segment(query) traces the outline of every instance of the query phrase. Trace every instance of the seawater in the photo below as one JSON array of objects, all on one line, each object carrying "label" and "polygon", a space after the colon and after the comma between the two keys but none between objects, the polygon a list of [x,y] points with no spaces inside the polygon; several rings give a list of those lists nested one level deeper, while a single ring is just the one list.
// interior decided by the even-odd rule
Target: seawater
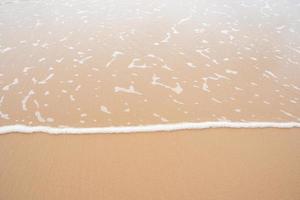
[{"label": "seawater", "polygon": [[[236,1],[213,0],[209,1],[134,0],[110,1],[91,0],[83,1],[76,0],[54,1],[30,0],[6,0],[0,2],[0,118],[1,132],[26,130],[33,127],[32,131],[58,132],[73,132],[77,131],[65,127],[83,128],[84,134],[95,129],[84,129],[94,127],[99,132],[106,132],[101,128],[114,127],[145,129],[140,126],[156,126],[165,131],[171,124],[174,130],[195,127],[259,127],[263,124],[272,127],[280,127],[285,123],[284,127],[297,127],[300,120],[300,15],[299,11],[300,5],[297,1],[278,1],[256,0],[249,2],[240,0]],[[109,132],[118,132],[120,129],[109,129]]]}]

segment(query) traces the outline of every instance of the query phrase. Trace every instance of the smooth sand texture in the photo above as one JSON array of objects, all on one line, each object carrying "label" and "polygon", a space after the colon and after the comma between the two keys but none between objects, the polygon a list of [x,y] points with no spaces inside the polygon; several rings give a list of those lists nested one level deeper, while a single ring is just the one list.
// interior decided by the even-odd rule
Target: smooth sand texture
[{"label": "smooth sand texture", "polygon": [[300,199],[300,129],[210,129],[195,131],[184,131],[169,133],[131,134],[67,135],[27,134],[9,134],[0,136],[0,199],[8,200],[23,199],[114,199],[118,200],[129,199],[222,199]]}]

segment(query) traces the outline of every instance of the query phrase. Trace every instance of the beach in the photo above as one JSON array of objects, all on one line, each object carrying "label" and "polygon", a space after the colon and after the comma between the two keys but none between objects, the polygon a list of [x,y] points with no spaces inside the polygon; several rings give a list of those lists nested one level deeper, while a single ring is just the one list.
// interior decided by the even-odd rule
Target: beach
[{"label": "beach", "polygon": [[291,199],[300,199],[300,173],[300,140],[299,129],[208,129],[204,130],[127,134],[66,135],[30,134],[8,134],[0,136],[0,199],[111,199],[237,199],[270,199],[274,200]]},{"label": "beach", "polygon": [[234,200],[300,200],[300,195],[300,11],[300,3],[296,0],[279,1],[274,0],[98,0],[0,0],[0,200],[46,200],[50,199],[159,200],[223,199]]}]

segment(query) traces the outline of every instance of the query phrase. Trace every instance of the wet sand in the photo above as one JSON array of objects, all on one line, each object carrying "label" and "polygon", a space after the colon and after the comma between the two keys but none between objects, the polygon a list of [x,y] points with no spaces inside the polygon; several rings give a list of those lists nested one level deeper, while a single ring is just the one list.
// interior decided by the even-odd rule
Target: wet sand
[{"label": "wet sand", "polygon": [[20,134],[9,134],[0,136],[0,199],[12,200],[19,199],[109,199],[123,200],[146,199],[249,199],[277,200],[288,199],[295,200],[300,198],[300,138],[299,129],[209,129],[197,131],[184,131],[168,133],[76,135]]}]

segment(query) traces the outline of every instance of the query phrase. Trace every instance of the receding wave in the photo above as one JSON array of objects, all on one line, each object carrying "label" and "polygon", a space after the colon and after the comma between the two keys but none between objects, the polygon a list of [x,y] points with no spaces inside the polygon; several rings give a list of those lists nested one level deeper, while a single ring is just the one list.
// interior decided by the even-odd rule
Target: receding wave
[{"label": "receding wave", "polygon": [[15,125],[9,125],[0,127],[0,134],[4,134],[16,132],[23,133],[28,133],[41,132],[51,134],[80,134],[115,133],[127,133],[148,132],[169,131],[173,131],[198,129],[219,128],[282,128],[300,128],[300,122],[237,122],[213,121],[211,122],[204,122],[194,123],[188,122],[168,124],[139,125],[135,126],[123,126],[101,127],[89,127],[85,128],[77,127],[60,127],[38,126],[30,126],[17,124]]}]

